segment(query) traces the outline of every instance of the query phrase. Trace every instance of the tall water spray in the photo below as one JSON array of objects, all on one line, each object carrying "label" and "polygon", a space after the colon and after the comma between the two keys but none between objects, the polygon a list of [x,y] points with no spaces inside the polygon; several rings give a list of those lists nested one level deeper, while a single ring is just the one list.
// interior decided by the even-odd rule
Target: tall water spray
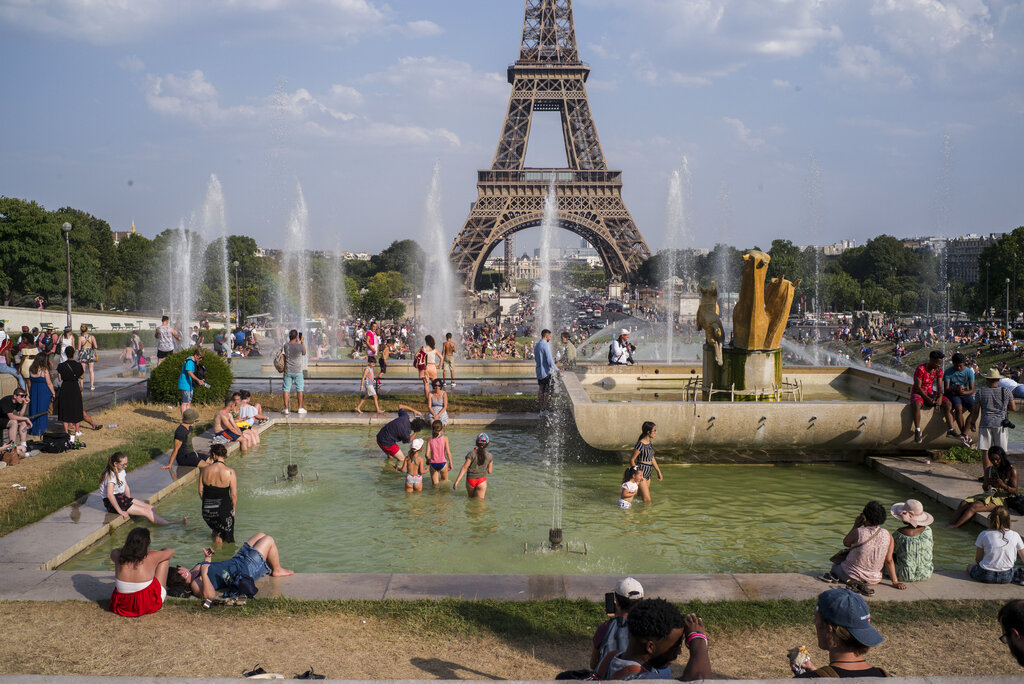
[{"label": "tall water spray", "polygon": [[228,267],[228,235],[225,204],[222,187],[216,174],[211,174],[205,199],[202,208],[202,232],[205,239],[209,244],[219,240],[218,256],[224,316],[225,331],[231,332],[230,320],[231,316],[230,295],[230,279]]},{"label": "tall water spray", "polygon": [[[730,190],[727,184],[723,181],[718,197],[719,225],[717,240],[724,245],[728,245],[730,237],[733,231],[733,209]],[[732,286],[732,266],[730,262],[731,250],[722,248],[715,251],[715,280],[719,289],[720,301],[723,294],[733,291]],[[724,307],[721,316],[726,340],[731,339],[732,325],[732,318],[731,311],[726,311]],[[727,303],[732,303],[730,297]]]},{"label": "tall water spray", "polygon": [[280,277],[279,304],[281,311],[281,323],[294,325],[297,330],[305,332],[309,313],[309,255],[307,250],[308,232],[308,211],[301,185],[297,183],[297,194],[296,203],[290,214],[287,227],[286,248],[282,262]]},{"label": "tall water spray", "polygon": [[552,179],[545,200],[541,231],[538,289],[537,293],[538,301],[535,319],[539,327],[534,333],[538,338],[542,329],[553,329],[553,315],[551,306],[552,286],[552,245],[553,235],[558,219],[558,205],[557,190],[554,177]]},{"label": "tall water spray", "polygon": [[346,297],[347,294],[345,281],[343,256],[339,245],[335,250],[332,256],[331,263],[331,285],[332,291],[331,304],[332,326],[338,326],[342,316],[345,314],[347,308]]},{"label": "tall water spray", "polygon": [[[814,266],[815,270],[814,291],[814,304],[815,322],[814,326],[815,338],[820,336],[818,325],[821,318],[822,306],[821,302],[820,269],[821,249],[817,246],[817,240],[822,236],[824,220],[822,178],[822,171],[814,153],[809,156],[809,169],[807,193],[807,207],[809,215],[809,232],[814,251]],[[817,340],[814,340],[814,356],[818,361],[818,351]]]},{"label": "tall water spray", "polygon": [[667,300],[666,337],[666,359],[669,364],[673,361],[674,335],[676,320],[676,280],[678,269],[678,250],[683,247],[686,235],[686,212],[685,189],[689,184],[689,175],[688,160],[684,156],[680,169],[673,172],[670,180],[666,208],[666,228],[668,248],[668,261],[667,272],[664,276],[664,288]]},{"label": "tall water spray", "polygon": [[182,331],[184,339],[188,340],[187,334],[193,319],[196,299],[194,271],[193,266],[200,240],[192,227],[195,222],[194,217],[189,220],[188,227],[183,219],[180,223],[169,243],[170,252],[168,262],[170,267],[169,292],[170,317],[173,325]]},{"label": "tall water spray", "polygon": [[426,250],[426,268],[423,279],[422,309],[420,313],[422,327],[426,334],[430,334],[440,343],[446,333],[452,332],[455,339],[459,338],[455,333],[457,324],[455,276],[449,259],[442,214],[442,198],[439,162],[435,162],[431,181],[425,202],[423,218],[424,243]]}]

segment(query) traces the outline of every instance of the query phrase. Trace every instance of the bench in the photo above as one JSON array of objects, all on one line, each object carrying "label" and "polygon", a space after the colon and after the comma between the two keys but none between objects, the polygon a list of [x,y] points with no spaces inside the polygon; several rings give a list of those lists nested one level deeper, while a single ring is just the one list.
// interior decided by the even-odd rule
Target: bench
[{"label": "bench", "polygon": [[115,331],[119,331],[123,329],[122,328],[121,324],[116,322],[113,322],[109,325],[111,325],[111,329]]},{"label": "bench", "polygon": [[122,324],[123,329],[128,330],[134,330],[135,328],[135,324],[131,323],[126,323]]},{"label": "bench", "polygon": [[94,324],[88,323],[84,323],[81,325],[85,325],[88,329],[89,332],[93,332],[96,328]]},{"label": "bench", "polygon": [[148,322],[149,329],[154,330],[157,328],[157,324],[152,322],[150,322],[149,324]]}]

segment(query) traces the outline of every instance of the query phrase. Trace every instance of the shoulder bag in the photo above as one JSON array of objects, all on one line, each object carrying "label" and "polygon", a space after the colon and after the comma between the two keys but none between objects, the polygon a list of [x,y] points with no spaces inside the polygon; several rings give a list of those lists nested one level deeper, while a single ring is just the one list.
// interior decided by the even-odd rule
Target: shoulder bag
[{"label": "shoulder bag", "polygon": [[870,541],[882,531],[882,526],[880,525],[872,535],[862,542],[843,549],[831,556],[829,560],[834,564],[838,564],[842,563],[853,549],[862,546]]}]

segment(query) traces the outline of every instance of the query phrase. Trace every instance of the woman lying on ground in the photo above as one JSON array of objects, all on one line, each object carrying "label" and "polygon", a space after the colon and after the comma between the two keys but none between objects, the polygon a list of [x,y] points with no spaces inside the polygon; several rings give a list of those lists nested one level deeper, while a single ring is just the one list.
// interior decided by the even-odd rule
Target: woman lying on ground
[{"label": "woman lying on ground", "polygon": [[137,617],[157,612],[162,606],[167,593],[166,588],[169,566],[169,561],[174,554],[174,549],[150,550],[151,538],[148,528],[136,527],[129,532],[123,547],[113,550],[110,555],[115,565],[115,587],[110,600],[110,610],[116,614],[127,617]]},{"label": "woman lying on ground", "polygon": [[972,519],[976,513],[991,511],[998,506],[1004,506],[1010,496],[1017,494],[1018,484],[1018,478],[1016,470],[1010,461],[1004,449],[996,445],[990,448],[988,453],[991,464],[985,472],[983,483],[983,494],[971,496],[961,502],[953,516],[951,526],[960,527]]},{"label": "woman lying on ground", "polygon": [[976,563],[967,567],[971,579],[985,583],[1005,584],[1013,581],[1021,583],[1023,570],[1015,571],[1014,566],[1018,556],[1024,561],[1024,542],[1019,534],[1010,528],[1011,523],[1008,509],[1002,506],[997,506],[991,512],[989,518],[989,529],[979,534],[976,543]]},{"label": "woman lying on ground", "polygon": [[291,576],[294,572],[281,567],[277,545],[273,538],[263,533],[257,533],[244,543],[232,558],[224,561],[212,562],[214,551],[208,547],[204,549],[204,561],[194,566],[191,570],[178,566],[175,571],[187,584],[193,595],[202,598],[216,599],[216,591],[227,589],[243,580],[255,581],[267,574],[276,577]]},{"label": "woman lying on ground", "polygon": [[907,586],[898,580],[893,560],[894,542],[892,535],[882,527],[886,519],[885,509],[876,501],[871,501],[865,507],[860,515],[855,519],[853,527],[843,540],[843,545],[849,549],[845,556],[836,562],[838,554],[833,557],[834,564],[831,570],[818,578],[829,583],[844,583],[851,588],[865,595],[873,595],[875,590],[869,586],[881,583],[883,566],[887,570],[894,587],[901,590]]}]

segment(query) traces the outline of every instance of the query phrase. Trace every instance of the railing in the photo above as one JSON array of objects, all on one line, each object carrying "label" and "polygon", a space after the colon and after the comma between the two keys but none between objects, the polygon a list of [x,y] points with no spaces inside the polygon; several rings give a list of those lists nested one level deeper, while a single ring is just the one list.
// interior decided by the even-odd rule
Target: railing
[{"label": "railing", "polygon": [[504,183],[529,183],[548,184],[553,180],[557,183],[622,184],[622,171],[596,170],[566,170],[544,169],[514,169],[512,170],[482,170],[478,172],[478,182],[499,184]]},{"label": "railing", "polygon": [[728,389],[722,388],[704,388],[702,377],[695,377],[688,380],[687,384],[683,388],[683,396],[685,401],[713,401],[715,396],[728,395],[728,401],[766,401],[773,402],[792,401],[796,402],[802,401],[803,389],[801,381],[793,382],[783,381],[781,386],[769,388],[756,388],[748,390],[737,390],[734,383]]}]

